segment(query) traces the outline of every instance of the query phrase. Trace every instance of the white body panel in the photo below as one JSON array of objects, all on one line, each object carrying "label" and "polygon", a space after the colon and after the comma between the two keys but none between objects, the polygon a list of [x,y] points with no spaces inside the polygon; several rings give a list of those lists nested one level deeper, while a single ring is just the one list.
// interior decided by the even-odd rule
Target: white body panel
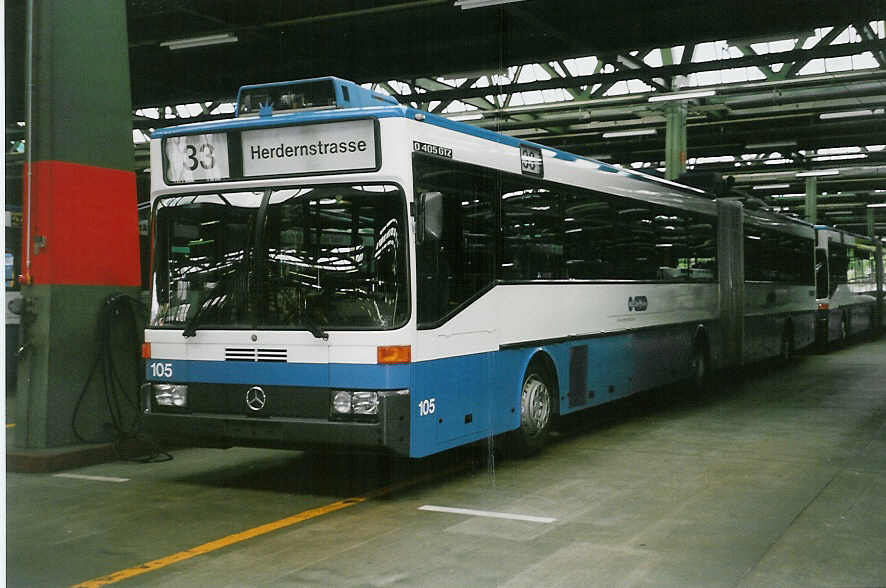
[{"label": "white body panel", "polygon": [[[525,342],[590,337],[659,326],[715,320],[717,316],[717,284],[580,284],[558,283],[554,284],[508,284],[496,286],[442,326],[434,330],[418,331],[413,360],[425,360],[469,354],[496,351],[501,347]],[[649,307],[644,311],[629,311],[627,298],[638,295],[647,296]]]}]

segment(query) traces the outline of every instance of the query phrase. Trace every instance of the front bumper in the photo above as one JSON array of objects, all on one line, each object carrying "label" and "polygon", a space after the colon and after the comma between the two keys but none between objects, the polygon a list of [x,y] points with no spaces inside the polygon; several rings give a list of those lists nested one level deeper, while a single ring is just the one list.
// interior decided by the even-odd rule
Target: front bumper
[{"label": "front bumper", "polygon": [[307,416],[282,416],[271,413],[258,414],[202,412],[197,407],[189,411],[164,410],[154,404],[148,384],[143,390],[143,429],[160,441],[170,444],[207,447],[249,446],[294,449],[317,448],[350,448],[387,450],[405,456],[409,456],[410,398],[408,391],[379,391],[378,421],[374,422],[333,421],[317,413]]}]

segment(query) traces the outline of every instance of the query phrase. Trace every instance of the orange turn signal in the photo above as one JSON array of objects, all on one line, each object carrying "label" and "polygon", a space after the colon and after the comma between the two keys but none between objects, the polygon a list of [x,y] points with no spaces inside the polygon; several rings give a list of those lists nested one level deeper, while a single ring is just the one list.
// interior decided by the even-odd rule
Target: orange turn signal
[{"label": "orange turn signal", "polygon": [[411,362],[411,346],[383,346],[377,347],[377,364],[386,364],[407,363]]},{"label": "orange turn signal", "polygon": [[143,359],[151,359],[151,342],[143,342],[141,349],[141,355]]},{"label": "orange turn signal", "polygon": [[818,310],[829,310],[829,303],[819,303],[818,306]]}]

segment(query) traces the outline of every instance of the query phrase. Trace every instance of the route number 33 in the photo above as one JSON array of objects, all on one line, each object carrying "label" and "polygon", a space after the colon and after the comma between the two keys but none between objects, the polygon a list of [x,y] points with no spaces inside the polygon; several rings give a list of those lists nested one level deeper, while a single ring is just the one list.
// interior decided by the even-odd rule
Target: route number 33
[{"label": "route number 33", "polygon": [[418,402],[419,416],[427,416],[435,413],[435,398],[430,398]]},{"label": "route number 33", "polygon": [[190,171],[195,171],[199,167],[206,170],[211,169],[215,167],[215,161],[214,146],[208,143],[204,143],[197,146],[187,143],[185,160],[183,162],[184,167]]}]

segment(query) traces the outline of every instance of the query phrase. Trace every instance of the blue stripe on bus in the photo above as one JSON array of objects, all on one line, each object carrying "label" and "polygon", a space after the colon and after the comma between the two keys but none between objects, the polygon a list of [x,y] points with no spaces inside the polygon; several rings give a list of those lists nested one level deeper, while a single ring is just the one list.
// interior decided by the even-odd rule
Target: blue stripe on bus
[{"label": "blue stripe on bus", "polygon": [[[520,395],[523,377],[532,358],[538,353],[546,353],[553,361],[559,386],[560,413],[566,414],[689,376],[690,354],[696,325],[688,323],[602,337],[581,339],[396,365],[354,364],[316,364],[167,360],[160,359],[147,361],[147,378],[154,381],[228,383],[252,385],[282,385],[352,389],[409,389],[411,406],[410,425],[410,456],[420,457],[514,430],[520,426]],[[570,357],[576,347],[586,347],[587,365],[580,382],[570,383]],[[168,368],[172,373],[171,377],[152,376]],[[707,324],[709,334],[714,335],[713,324]]]},{"label": "blue stripe on bus", "polygon": [[[226,384],[283,385],[318,387],[362,388],[388,390],[408,388],[410,383],[410,364],[379,365],[371,364],[307,364],[291,363],[169,360],[148,360],[146,367],[146,376],[149,381],[190,382],[202,382]],[[169,369],[170,376],[163,376],[166,365]]]}]

